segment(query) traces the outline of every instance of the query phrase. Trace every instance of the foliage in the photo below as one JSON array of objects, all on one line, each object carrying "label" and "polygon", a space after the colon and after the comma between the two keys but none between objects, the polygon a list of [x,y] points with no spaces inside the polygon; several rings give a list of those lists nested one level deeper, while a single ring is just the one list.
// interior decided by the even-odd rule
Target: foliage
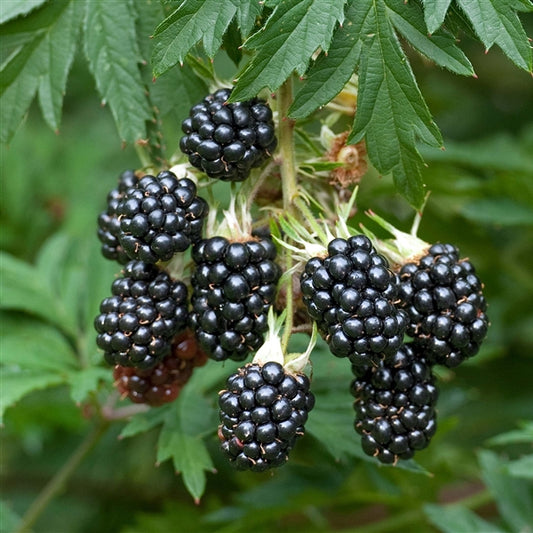
[{"label": "foliage", "polygon": [[[533,270],[530,247],[533,236],[533,127],[529,76],[518,70],[532,71],[531,49],[520,20],[533,9],[527,0],[484,1],[316,0],[249,2],[243,0],[164,2],[149,1],[29,0],[7,3],[0,12],[2,60],[0,106],[4,167],[0,268],[3,447],[2,472],[6,500],[1,502],[2,528],[14,531],[42,485],[56,474],[92,427],[112,425],[85,463],[71,477],[68,492],[52,503],[36,523],[38,530],[114,530],[126,533],[174,530],[178,521],[186,531],[271,531],[274,523],[281,531],[382,531],[402,529],[452,531],[520,531],[533,523],[532,395],[530,389]],[[493,328],[481,354],[458,371],[441,371],[440,429],[430,448],[400,468],[382,467],[361,452],[353,427],[348,365],[331,357],[323,343],[313,352],[314,388],[318,401],[307,426],[309,437],[300,443],[288,465],[273,475],[237,474],[225,464],[216,447],[216,394],[237,363],[209,364],[196,373],[176,403],[127,416],[130,406],[122,400],[111,410],[105,402],[113,398],[111,376],[94,344],[93,318],[118,268],[101,258],[93,229],[104,198],[121,169],[136,166],[133,145],[147,166],[174,164],[179,125],[193,103],[222,77],[236,80],[233,100],[247,99],[265,88],[273,92],[292,78],[296,91],[289,113],[297,122],[296,154],[301,172],[330,170],[332,164],[321,161],[320,126],[329,120],[327,107],[356,72],[358,76],[357,112],[353,123],[339,119],[350,131],[350,142],[365,139],[372,168],[359,188],[357,225],[368,207],[389,213],[405,229],[412,212],[398,192],[413,206],[421,207],[427,189],[431,191],[422,226],[424,240],[454,241],[473,259],[485,284]],[[105,111],[98,111],[91,84],[113,116],[118,138]],[[37,95],[42,121],[31,105]],[[499,47],[483,58],[478,40],[486,50]],[[43,121],[61,137],[46,131]]]}]

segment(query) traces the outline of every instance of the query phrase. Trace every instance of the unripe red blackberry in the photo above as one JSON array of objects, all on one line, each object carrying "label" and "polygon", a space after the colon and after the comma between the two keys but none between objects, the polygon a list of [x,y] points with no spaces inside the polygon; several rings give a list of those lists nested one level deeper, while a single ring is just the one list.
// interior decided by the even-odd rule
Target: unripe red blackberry
[{"label": "unripe red blackberry", "polygon": [[185,134],[180,141],[180,150],[189,156],[190,164],[206,173],[209,177],[229,181],[242,181],[248,177],[252,168],[260,165],[271,155],[277,143],[271,109],[264,100],[256,98],[244,102],[226,103],[231,93],[231,89],[221,89],[203,98],[201,102],[191,108],[189,117],[182,122],[182,129]]},{"label": "unripe red blackberry", "polygon": [[115,260],[122,264],[126,263],[130,260],[120,244],[118,239],[118,235],[120,231],[120,224],[117,212],[117,208],[125,193],[128,189],[136,186],[138,179],[133,170],[126,170],[120,175],[117,188],[110,191],[107,197],[107,209],[98,215],[98,237],[102,244],[101,251],[104,257],[111,260]]},{"label": "unripe red blackberry", "polygon": [[132,259],[136,259],[149,263],[170,260],[175,253],[184,251],[193,243],[198,241],[201,237],[203,222],[209,208],[204,199],[198,196],[195,184],[188,178],[178,179],[171,171],[163,171],[156,176],[146,175],[138,182],[137,186],[127,189],[116,210],[120,223],[118,239],[126,254]]},{"label": "unripe red blackberry", "polygon": [[206,355],[199,347],[194,336],[189,330],[185,330],[174,339],[172,344],[171,353],[160,362],[152,368],[142,369],[116,365],[113,372],[116,387],[123,397],[127,397],[134,403],[145,403],[152,406],[158,406],[171,402],[177,398],[183,387],[189,380],[195,367],[204,365],[207,361]]},{"label": "unripe red blackberry", "polygon": [[398,349],[396,353],[385,357],[377,366],[369,365],[365,367],[354,365],[352,368],[356,377],[351,386],[351,393],[355,398],[354,407],[356,414],[355,429],[362,437],[362,446],[365,453],[376,457],[383,463],[395,463],[399,459],[410,459],[416,451],[427,447],[436,430],[436,419],[435,406],[438,394],[434,378],[431,373],[431,367],[420,354],[414,351],[413,347],[408,344]]},{"label": "unripe red blackberry", "polygon": [[262,365],[254,363],[248,364],[229,377],[227,381],[226,389],[219,393],[220,423],[218,432],[223,452],[237,469],[242,470],[262,471],[283,465],[288,460],[288,455],[298,438],[304,434],[304,425],[314,405],[314,396],[309,389],[309,379],[302,373],[293,374],[288,373],[281,364],[271,361]]},{"label": "unripe red blackberry", "polygon": [[400,276],[399,306],[405,309],[409,317],[408,333],[421,348],[425,356],[431,364],[441,364],[454,368],[467,358],[476,354],[487,333],[489,322],[486,312],[486,302],[482,292],[483,287],[471,262],[464,259],[459,259],[459,250],[451,244],[435,244],[416,262],[408,262],[401,267]]},{"label": "unripe red blackberry", "polygon": [[192,255],[195,265],[191,281],[193,289],[190,323],[202,347],[211,358],[219,361],[227,359],[242,360],[261,346],[267,326],[267,313],[275,298],[276,285],[280,275],[280,269],[274,261],[277,250],[270,239],[253,239],[242,242],[233,242],[223,237],[217,236],[201,241],[193,247]]},{"label": "unripe red blackberry", "polygon": [[372,361],[377,361],[384,355],[394,353],[402,344],[407,320],[405,313],[396,309],[394,303],[398,293],[398,283],[397,276],[389,270],[387,260],[375,251],[369,239],[361,234],[347,239],[336,238],[329,243],[326,258],[314,257],[307,262],[301,277],[301,290],[309,315],[317,322],[318,330],[327,342],[332,353],[339,357],[349,357],[355,363],[363,364]]},{"label": "unripe red blackberry", "polygon": [[160,270],[154,265],[132,260],[124,267],[123,274],[112,282],[112,296],[104,299],[100,306],[100,313],[95,320],[95,327],[98,333],[97,344],[104,352],[104,357],[109,364],[145,368],[152,367],[170,352],[172,338],[185,327],[188,319],[187,298],[187,288],[184,283],[172,280],[166,272]]}]

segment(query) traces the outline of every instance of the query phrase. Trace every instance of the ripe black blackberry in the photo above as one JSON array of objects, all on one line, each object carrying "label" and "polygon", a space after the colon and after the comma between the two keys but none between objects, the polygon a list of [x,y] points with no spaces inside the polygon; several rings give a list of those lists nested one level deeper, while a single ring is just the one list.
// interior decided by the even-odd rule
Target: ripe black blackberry
[{"label": "ripe black blackberry", "polygon": [[203,98],[202,102],[191,108],[189,117],[182,122],[182,129],[185,134],[180,141],[180,150],[189,156],[190,164],[206,173],[209,177],[229,181],[242,181],[248,177],[252,168],[260,165],[271,155],[277,143],[271,109],[264,100],[256,98],[243,102],[226,104],[232,89],[221,89]]},{"label": "ripe black blackberry", "polygon": [[351,393],[355,397],[354,408],[356,413],[355,430],[362,435],[362,448],[366,454],[377,457],[383,463],[396,463],[398,459],[410,459],[416,451],[427,447],[437,428],[435,406],[438,394],[434,378],[431,373],[431,366],[424,360],[423,355],[407,344],[399,348],[396,353],[386,357],[376,366],[352,366],[356,379],[352,382]]},{"label": "ripe black blackberry", "polygon": [[302,373],[292,374],[287,372],[280,363],[271,361],[262,365],[255,363],[248,364],[227,379],[227,389],[219,393],[220,418],[221,422],[218,433],[223,451],[233,465],[240,470],[250,470],[258,472],[283,465],[298,438],[304,434],[304,425],[314,405],[314,396],[309,389],[309,379]]},{"label": "ripe black blackberry", "polygon": [[118,235],[120,231],[120,224],[117,212],[117,208],[125,193],[128,189],[136,186],[138,179],[133,170],[127,170],[120,175],[117,188],[110,191],[107,197],[107,209],[98,215],[98,237],[102,244],[101,249],[103,256],[111,260],[115,260],[122,264],[126,263],[130,260],[120,244],[118,239]]},{"label": "ripe black blackberry", "polygon": [[127,189],[116,210],[120,223],[118,239],[125,252],[130,258],[152,263],[170,260],[175,253],[184,251],[193,243],[198,241],[201,237],[203,222],[208,210],[208,206],[204,199],[198,196],[195,184],[188,178],[178,179],[171,171],[163,171],[156,176],[146,175],[138,182],[137,186]]},{"label": "ripe black blackberry", "polygon": [[113,372],[114,384],[123,397],[128,397],[133,403],[145,403],[152,406],[159,406],[174,401],[179,395],[183,387],[189,380],[195,367],[204,365],[207,361],[207,357],[200,349],[192,333],[187,330],[180,334],[173,340],[171,353],[155,366],[147,369],[141,369],[116,365]]},{"label": "ripe black blackberry", "polygon": [[252,239],[242,242],[232,242],[223,237],[217,236],[201,241],[193,247],[192,255],[195,265],[192,277],[192,310],[190,316],[190,323],[202,347],[211,358],[218,361],[227,359],[242,360],[261,346],[267,326],[267,313],[275,298],[276,287],[280,274],[280,269],[274,261],[276,254],[276,248],[270,239]]},{"label": "ripe black blackberry", "polygon": [[482,292],[482,285],[471,262],[464,259],[459,259],[459,250],[451,244],[434,244],[417,262],[408,262],[401,267],[400,276],[399,306],[405,309],[409,317],[408,333],[421,348],[430,363],[455,367],[468,358],[476,354],[487,333],[489,322],[486,312],[486,302]]},{"label": "ripe black blackberry", "polygon": [[355,363],[364,364],[370,361],[377,361],[384,355],[393,353],[402,345],[407,319],[405,313],[396,309],[394,302],[398,293],[398,283],[397,276],[389,270],[387,260],[375,251],[370,240],[366,236],[358,235],[346,239],[336,238],[329,243],[326,258],[314,257],[307,262],[301,277],[301,289],[303,300],[312,319],[317,322],[318,330],[327,342],[332,353],[339,357],[349,357]]},{"label": "ripe black blackberry", "polygon": [[109,364],[145,368],[153,367],[170,352],[172,338],[185,327],[188,319],[187,298],[187,288],[184,283],[172,280],[166,272],[160,270],[154,265],[132,260],[124,267],[123,275],[112,282],[112,296],[104,299],[100,306],[100,313],[95,320],[95,327],[97,331],[97,345],[104,350],[104,357]]}]

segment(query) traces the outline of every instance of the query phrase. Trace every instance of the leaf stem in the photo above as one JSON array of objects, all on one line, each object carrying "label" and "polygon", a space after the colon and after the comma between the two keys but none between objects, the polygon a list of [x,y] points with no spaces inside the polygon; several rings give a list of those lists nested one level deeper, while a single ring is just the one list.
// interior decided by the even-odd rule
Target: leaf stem
[{"label": "leaf stem", "polygon": [[[278,110],[279,124],[278,128],[279,140],[279,150],[281,158],[281,164],[280,168],[281,174],[283,201],[284,211],[289,213],[294,209],[293,201],[296,197],[298,193],[296,170],[294,152],[294,131],[295,121],[288,117],[288,110],[292,102],[292,79],[288,78],[278,91]],[[287,313],[284,332],[281,342],[283,353],[286,353],[290,337],[292,332],[293,318],[293,276],[288,276],[285,286],[286,296],[285,306]],[[288,272],[292,268],[293,262],[292,254],[286,248],[284,253],[285,271]]]},{"label": "leaf stem", "polygon": [[68,459],[47,484],[40,493],[28,509],[14,533],[28,533],[36,521],[49,504],[51,500],[59,494],[67,481],[83,460],[93,448],[103,435],[109,426],[109,422],[104,420],[100,420],[99,424],[93,428]]}]

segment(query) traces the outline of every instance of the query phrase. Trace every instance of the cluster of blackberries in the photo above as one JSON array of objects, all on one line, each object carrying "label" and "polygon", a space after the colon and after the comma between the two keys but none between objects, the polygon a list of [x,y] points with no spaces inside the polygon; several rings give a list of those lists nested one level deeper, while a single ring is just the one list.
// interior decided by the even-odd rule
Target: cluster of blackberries
[{"label": "cluster of blackberries", "polygon": [[116,365],[113,371],[114,384],[123,397],[128,397],[133,403],[143,403],[153,406],[159,406],[173,401],[177,398],[183,387],[187,383],[196,367],[203,366],[207,361],[207,355],[200,349],[194,336],[188,329],[176,336],[172,344],[170,354],[153,367],[144,369],[136,367],[129,367]]},{"label": "cluster of blackberries", "polygon": [[267,317],[268,311],[274,300],[280,269],[274,261],[277,250],[269,238],[257,238],[243,242],[231,242],[222,237],[213,237],[201,241],[194,246],[192,254],[195,266],[191,282],[193,287],[190,323],[202,347],[210,357],[218,361],[228,359],[243,360],[262,345],[267,325]]},{"label": "cluster of blackberries", "polygon": [[242,181],[248,177],[252,168],[259,166],[271,155],[277,143],[271,109],[265,101],[256,98],[244,102],[226,103],[231,93],[231,89],[221,89],[207,96],[199,103],[191,108],[189,117],[182,122],[182,129],[185,134],[180,141],[180,148],[183,153],[188,155],[190,164],[206,173],[209,177],[229,181]]},{"label": "cluster of blackberries", "polygon": [[303,374],[288,374],[278,362],[268,362],[263,365],[249,363],[227,379],[227,389],[220,392],[219,400],[220,416],[219,436],[224,452],[236,468],[243,470],[262,471],[283,465],[287,461],[289,452],[293,447],[297,438],[304,434],[304,425],[314,404],[314,397],[309,388],[309,379]]}]

